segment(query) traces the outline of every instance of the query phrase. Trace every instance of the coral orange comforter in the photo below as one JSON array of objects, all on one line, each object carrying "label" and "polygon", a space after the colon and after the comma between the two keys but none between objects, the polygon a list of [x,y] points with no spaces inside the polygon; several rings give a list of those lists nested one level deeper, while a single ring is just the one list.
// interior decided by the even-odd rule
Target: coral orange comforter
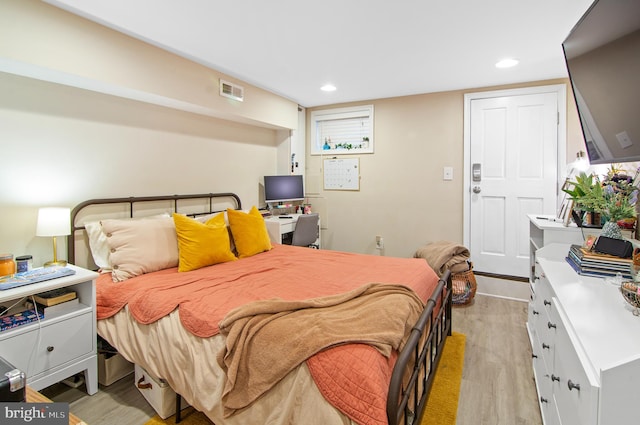
[{"label": "coral orange comforter", "polygon": [[[170,314],[177,309],[182,325],[192,334],[204,339],[220,333],[219,324],[233,309],[254,301],[276,299],[293,301],[338,295],[372,283],[396,284],[408,287],[425,303],[437,284],[437,276],[424,260],[394,258],[276,245],[271,251],[236,261],[217,265],[181,274],[174,268],[148,274],[117,283],[111,282],[109,275],[103,275],[98,281],[97,290],[98,320],[106,319],[115,315],[126,306],[131,316],[140,324],[151,324]],[[354,343],[329,348],[309,358],[306,363],[317,386],[327,400],[357,424],[386,424],[386,402],[388,386],[393,367],[394,357],[387,358],[374,348],[366,344]],[[281,342],[286,344],[286,335]],[[209,360],[215,362],[215,356]]]}]

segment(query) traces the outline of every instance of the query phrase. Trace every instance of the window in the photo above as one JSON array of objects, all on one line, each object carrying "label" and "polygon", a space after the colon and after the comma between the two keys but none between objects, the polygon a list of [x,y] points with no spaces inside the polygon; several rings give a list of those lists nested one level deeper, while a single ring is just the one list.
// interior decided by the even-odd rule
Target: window
[{"label": "window", "polygon": [[373,153],[373,105],[365,105],[361,106],[313,111],[311,115],[311,155],[332,154],[350,154]]}]

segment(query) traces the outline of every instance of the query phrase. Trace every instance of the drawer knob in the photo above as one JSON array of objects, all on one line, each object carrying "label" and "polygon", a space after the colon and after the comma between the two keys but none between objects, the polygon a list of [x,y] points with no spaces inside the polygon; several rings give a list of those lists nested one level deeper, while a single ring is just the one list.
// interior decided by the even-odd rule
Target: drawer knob
[{"label": "drawer knob", "polygon": [[53,346],[47,346],[47,352],[51,352],[55,349],[54,348]]},{"label": "drawer knob", "polygon": [[544,300],[543,302],[546,307],[546,305],[550,306],[551,304],[551,302],[547,300]]},{"label": "drawer knob", "polygon": [[550,322],[548,322],[548,327],[549,329],[553,328],[556,329],[556,325]]},{"label": "drawer knob", "polygon": [[533,310],[532,313],[534,315],[539,315],[539,312],[535,310]]},{"label": "drawer knob", "polygon": [[574,389],[577,389],[575,390],[580,391],[580,384],[573,383],[571,380],[568,380],[568,387],[570,391]]},{"label": "drawer knob", "polygon": [[558,382],[560,381],[560,377],[556,376],[553,373],[551,376],[552,383],[554,381],[558,381]]},{"label": "drawer knob", "polygon": [[548,403],[548,400],[543,397],[540,397],[540,402],[543,403]]},{"label": "drawer knob", "polygon": [[534,358],[534,359],[539,357],[537,355],[532,353],[532,358]]},{"label": "drawer knob", "polygon": [[545,343],[542,343],[542,348],[545,349],[550,349],[550,346]]}]

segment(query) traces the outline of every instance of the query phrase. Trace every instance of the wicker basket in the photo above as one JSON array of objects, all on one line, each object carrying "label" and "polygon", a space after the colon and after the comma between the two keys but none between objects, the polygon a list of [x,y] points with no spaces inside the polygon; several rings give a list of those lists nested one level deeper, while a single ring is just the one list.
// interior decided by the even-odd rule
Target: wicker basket
[{"label": "wicker basket", "polygon": [[452,301],[454,305],[466,305],[472,302],[476,293],[477,285],[474,273],[473,274],[472,264],[470,264],[469,270],[464,272],[452,274]]}]

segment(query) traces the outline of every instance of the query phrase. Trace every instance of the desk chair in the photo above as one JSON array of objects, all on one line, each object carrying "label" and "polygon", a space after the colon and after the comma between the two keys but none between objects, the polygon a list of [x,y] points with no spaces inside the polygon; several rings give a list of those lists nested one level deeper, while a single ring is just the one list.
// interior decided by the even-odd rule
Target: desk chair
[{"label": "desk chair", "polygon": [[315,213],[313,214],[306,214],[298,217],[292,237],[292,245],[297,246],[301,246],[319,248],[315,243],[318,238],[319,228],[318,230],[319,214]]}]

